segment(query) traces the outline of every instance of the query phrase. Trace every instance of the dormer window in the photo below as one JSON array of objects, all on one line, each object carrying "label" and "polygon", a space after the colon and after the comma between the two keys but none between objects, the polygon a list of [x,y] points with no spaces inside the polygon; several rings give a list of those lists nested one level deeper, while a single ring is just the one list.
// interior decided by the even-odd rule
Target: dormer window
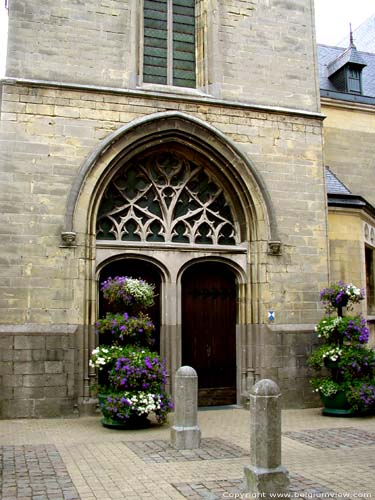
[{"label": "dormer window", "polygon": [[358,94],[362,94],[361,76],[361,72],[362,68],[354,65],[347,64],[334,73],[330,78],[331,81],[338,91],[342,92]]},{"label": "dormer window", "polygon": [[353,67],[348,67],[347,70],[347,91],[351,93],[356,93],[361,94],[362,92],[361,87],[361,70],[358,69]]},{"label": "dormer window", "polygon": [[351,42],[349,47],[327,66],[328,74],[329,79],[338,91],[347,93],[358,94],[362,94],[362,87],[361,76],[362,70],[366,65],[351,39]]}]

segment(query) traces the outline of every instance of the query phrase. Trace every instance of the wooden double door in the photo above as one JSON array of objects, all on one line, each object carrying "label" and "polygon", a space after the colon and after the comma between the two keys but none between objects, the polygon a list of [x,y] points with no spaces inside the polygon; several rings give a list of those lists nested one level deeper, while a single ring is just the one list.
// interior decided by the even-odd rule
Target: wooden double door
[{"label": "wooden double door", "polygon": [[189,267],[182,276],[182,364],[192,366],[198,373],[198,402],[200,406],[228,405],[236,402],[236,289],[235,276],[227,265],[217,262],[202,262]]}]

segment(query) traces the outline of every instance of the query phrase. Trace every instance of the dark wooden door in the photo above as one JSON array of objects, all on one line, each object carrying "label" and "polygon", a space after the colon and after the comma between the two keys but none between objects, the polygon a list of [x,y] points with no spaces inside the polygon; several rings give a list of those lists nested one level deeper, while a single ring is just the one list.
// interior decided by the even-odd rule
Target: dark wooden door
[{"label": "dark wooden door", "polygon": [[232,404],[236,402],[236,289],[234,273],[224,264],[213,262],[206,262],[194,265],[186,270],[182,278],[182,364],[192,366],[198,373],[198,402],[200,406],[207,406]]},{"label": "dark wooden door", "polygon": [[[153,306],[144,311],[149,315],[155,326],[155,343],[152,349],[160,353],[160,290],[161,278],[158,269],[152,264],[146,261],[140,259],[128,258],[114,261],[104,267],[100,274],[99,281],[99,290],[101,286],[101,283],[109,277],[122,276],[129,276],[133,278],[145,279],[149,283],[155,285],[155,297]],[[126,306],[116,305],[108,303],[103,297],[100,291],[99,298],[99,316],[104,317],[107,312],[126,312]],[[107,339],[99,339],[101,343],[105,344]]]}]

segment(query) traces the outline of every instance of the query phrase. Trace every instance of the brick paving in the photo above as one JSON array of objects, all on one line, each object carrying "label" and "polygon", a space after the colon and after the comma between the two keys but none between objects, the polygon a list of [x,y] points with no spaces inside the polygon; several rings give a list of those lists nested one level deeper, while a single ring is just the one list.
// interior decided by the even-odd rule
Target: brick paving
[{"label": "brick paving", "polygon": [[24,500],[28,499],[37,500],[80,500],[80,496],[73,484],[59,453],[54,445],[30,445],[26,446],[0,446],[0,498],[3,500]]},{"label": "brick paving", "polygon": [[[235,498],[241,491],[244,466],[249,464],[250,434],[248,411],[236,408],[225,410],[199,411],[198,417],[203,439],[201,450],[184,452],[174,450],[169,446],[171,418],[169,425],[159,426],[154,422],[148,429],[125,431],[107,429],[100,425],[100,416],[65,419],[0,420],[0,443],[2,470],[0,500],[159,500]],[[291,498],[303,499],[322,498],[323,493],[337,499],[344,494],[347,499],[375,498],[375,417],[342,419],[322,416],[320,409],[283,410],[282,464],[289,470],[291,479]]]},{"label": "brick paving", "polygon": [[[234,498],[239,498],[244,491],[244,481],[241,477],[240,479],[209,481],[205,481],[190,483],[180,483],[172,485],[185,497],[191,500],[199,500],[203,498],[211,500],[220,500],[224,498],[230,498],[230,494]],[[290,494],[291,498],[304,500],[310,499],[315,496],[317,498],[323,494],[334,496],[334,492],[331,490],[310,480],[299,474],[290,473]]]},{"label": "brick paving", "polygon": [[232,458],[236,458],[249,455],[249,452],[224,440],[220,439],[207,438],[201,440],[200,448],[191,450],[177,450],[172,447],[169,441],[165,440],[156,440],[129,442],[125,443],[130,450],[131,450],[146,463],[180,462],[187,461],[208,460]]},{"label": "brick paving", "polygon": [[342,448],[351,448],[365,446],[375,446],[375,433],[367,432],[360,429],[346,427],[344,428],[316,429],[312,430],[305,430],[297,432],[285,432],[283,435],[315,448],[322,449],[327,448],[331,449]]}]

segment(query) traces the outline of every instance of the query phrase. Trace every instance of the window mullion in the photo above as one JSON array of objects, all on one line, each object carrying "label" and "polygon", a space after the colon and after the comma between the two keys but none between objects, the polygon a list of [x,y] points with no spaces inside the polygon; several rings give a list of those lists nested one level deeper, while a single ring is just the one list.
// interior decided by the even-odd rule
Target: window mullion
[{"label": "window mullion", "polygon": [[167,0],[168,5],[167,7],[168,11],[167,18],[167,85],[173,85],[173,0]]}]

